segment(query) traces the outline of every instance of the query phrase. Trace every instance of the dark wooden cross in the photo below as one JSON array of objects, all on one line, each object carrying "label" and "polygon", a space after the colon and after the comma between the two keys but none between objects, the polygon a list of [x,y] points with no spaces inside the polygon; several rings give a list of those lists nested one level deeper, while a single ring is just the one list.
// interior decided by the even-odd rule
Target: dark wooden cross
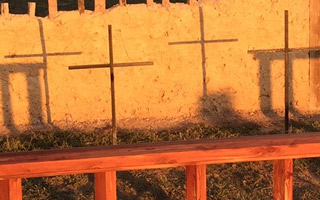
[{"label": "dark wooden cross", "polygon": [[42,57],[43,59],[43,63],[42,61],[44,73],[44,79],[46,102],[47,122],[47,123],[51,124],[51,118],[50,101],[49,90],[47,66],[48,64],[48,57],[55,56],[65,56],[78,55],[82,53],[80,52],[56,52],[48,53],[47,50],[44,35],[42,20],[38,19],[39,28],[40,34],[41,45],[42,49],[42,53],[36,54],[22,54],[6,55],[5,58],[9,58],[13,59],[13,58]]},{"label": "dark wooden cross", "polygon": [[205,36],[204,23],[203,11],[202,7],[199,7],[200,21],[200,28],[201,36],[200,40],[190,41],[189,41],[169,42],[169,45],[173,45],[190,44],[199,44],[201,45],[202,61],[202,67],[203,85],[203,95],[206,96],[207,94],[207,86],[206,67],[205,65],[206,61],[206,57],[205,44],[210,43],[214,43],[231,42],[235,42],[239,40],[237,39],[229,39],[211,40],[205,40]]},{"label": "dark wooden cross", "polygon": [[114,74],[114,67],[123,67],[142,66],[153,65],[153,61],[140,62],[120,63],[114,63],[113,59],[113,55],[112,34],[112,26],[108,24],[108,28],[109,48],[109,64],[103,64],[87,65],[73,66],[69,66],[69,70],[83,69],[104,68],[110,68],[110,72],[111,90],[111,98],[112,118],[112,127],[113,141],[113,145],[117,145],[117,134],[116,117],[115,96]]},{"label": "dark wooden cross", "polygon": [[293,48],[289,48],[289,25],[288,18],[289,20],[288,14],[288,10],[285,10],[284,14],[285,16],[285,20],[284,48],[274,49],[266,49],[254,50],[250,50],[247,52],[251,54],[268,53],[284,53],[285,67],[285,117],[284,115],[285,121],[285,133],[289,133],[289,114],[290,110],[289,105],[290,105],[289,92],[289,53],[296,52],[303,52],[320,51],[320,47],[311,47]]}]

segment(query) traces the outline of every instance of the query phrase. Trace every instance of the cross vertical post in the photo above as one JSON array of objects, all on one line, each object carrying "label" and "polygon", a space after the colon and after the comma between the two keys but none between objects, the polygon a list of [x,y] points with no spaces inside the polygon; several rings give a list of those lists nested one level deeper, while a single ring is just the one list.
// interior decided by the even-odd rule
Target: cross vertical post
[{"label": "cross vertical post", "polygon": [[289,40],[288,21],[288,12],[289,11],[285,10],[285,50],[284,48],[285,54],[285,133],[289,133],[289,106],[290,102],[289,97]]},{"label": "cross vertical post", "polygon": [[116,111],[115,104],[115,91],[114,78],[114,74],[113,57],[113,53],[112,34],[112,29],[111,25],[108,25],[109,47],[109,53],[110,71],[111,90],[111,99],[112,117],[112,131],[113,141],[113,145],[116,145],[117,143],[117,135],[116,118],[116,114],[115,109]]},{"label": "cross vertical post", "polygon": [[102,68],[110,68],[110,79],[111,101],[112,121],[112,131],[113,145],[117,145],[117,134],[116,115],[115,94],[114,72],[114,68],[117,67],[125,67],[142,66],[146,66],[153,65],[152,61],[137,62],[121,63],[114,63],[113,54],[112,33],[112,26],[108,25],[109,56],[109,63],[107,64],[103,64],[83,65],[69,66],[69,70],[85,69]]}]

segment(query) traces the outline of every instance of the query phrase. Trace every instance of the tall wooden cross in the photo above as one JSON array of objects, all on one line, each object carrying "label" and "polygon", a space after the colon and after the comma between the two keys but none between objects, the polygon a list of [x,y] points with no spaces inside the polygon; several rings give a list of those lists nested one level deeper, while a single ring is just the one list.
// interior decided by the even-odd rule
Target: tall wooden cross
[{"label": "tall wooden cross", "polygon": [[44,34],[43,26],[42,21],[43,20],[39,19],[38,20],[40,35],[41,45],[42,49],[42,53],[36,54],[22,54],[6,55],[5,58],[11,58],[11,59],[15,58],[42,57],[43,61],[42,61],[44,76],[43,74],[44,80],[45,91],[45,95],[46,103],[45,101],[47,116],[47,123],[51,124],[52,120],[51,119],[50,98],[49,92],[48,75],[47,69],[48,67],[48,57],[55,56],[64,56],[79,55],[82,53],[80,52],[56,52],[48,53],[47,50]]},{"label": "tall wooden cross", "polygon": [[139,62],[121,63],[114,63],[113,56],[112,34],[112,26],[108,24],[108,28],[109,48],[109,64],[105,64],[85,65],[73,66],[69,66],[69,70],[83,69],[104,68],[110,68],[110,72],[111,92],[111,98],[112,118],[112,127],[113,141],[113,145],[117,145],[117,134],[116,117],[115,96],[114,74],[114,67],[123,67],[142,66],[153,65],[152,61]]},{"label": "tall wooden cross", "polygon": [[320,51],[320,47],[311,47],[293,48],[289,48],[289,33],[288,10],[285,10],[284,14],[285,16],[285,25],[284,44],[285,48],[273,49],[266,49],[254,50],[250,50],[247,52],[251,54],[268,53],[284,53],[285,67],[285,117],[284,115],[285,121],[285,133],[289,133],[289,114],[290,110],[289,105],[290,105],[289,92],[289,53],[296,52],[303,52]]},{"label": "tall wooden cross", "polygon": [[237,39],[229,39],[211,40],[205,40],[205,36],[204,23],[203,11],[202,7],[199,7],[200,21],[200,30],[201,36],[200,40],[190,41],[189,41],[169,42],[169,45],[173,45],[190,44],[199,44],[201,45],[202,63],[202,67],[203,85],[203,95],[206,96],[207,94],[207,84],[206,65],[205,67],[206,61],[206,57],[205,44],[210,43],[214,43],[231,42],[235,42],[239,40]]}]

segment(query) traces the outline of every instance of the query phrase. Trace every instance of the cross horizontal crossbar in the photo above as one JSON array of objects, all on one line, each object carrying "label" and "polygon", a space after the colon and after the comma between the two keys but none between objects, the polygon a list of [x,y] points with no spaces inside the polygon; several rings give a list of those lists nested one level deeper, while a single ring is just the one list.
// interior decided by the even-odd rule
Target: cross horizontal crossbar
[{"label": "cross horizontal crossbar", "polygon": [[[285,52],[285,48],[281,48],[277,49],[268,49],[252,50],[248,50],[249,55],[250,54],[263,53],[270,53]],[[303,48],[290,48],[289,47],[288,52],[299,52],[299,51],[303,52],[306,51],[304,52],[316,51],[320,51],[320,47],[307,47]]]},{"label": "cross horizontal crossbar", "polygon": [[[69,70],[84,69],[102,68],[107,68],[111,67],[111,65],[111,64],[95,64],[93,65],[83,65],[73,66],[69,66]],[[116,63],[112,64],[112,66],[115,67],[123,67],[140,66],[144,66],[153,65],[153,62],[151,61],[147,61],[145,62],[140,62],[124,63]]]},{"label": "cross horizontal crossbar", "polygon": [[146,169],[185,166],[199,164],[216,164],[237,162],[258,161],[285,159],[320,157],[320,132],[317,133],[308,133],[302,134],[250,136],[234,138],[216,139],[171,142],[151,143],[127,145],[96,147],[64,149],[41,151],[10,153],[0,153],[0,179],[25,178],[56,175],[87,173],[92,173],[106,171],[114,171]]},{"label": "cross horizontal crossbar", "polygon": [[223,39],[219,40],[208,40],[200,41],[202,40],[196,41],[187,41],[173,42],[169,42],[169,45],[173,45],[186,44],[195,44],[210,43],[214,43],[229,42],[235,42],[239,40],[237,39]]},{"label": "cross horizontal crossbar", "polygon": [[51,56],[58,56],[73,55],[79,55],[83,52],[70,52],[62,53],[56,52],[58,53],[46,53],[45,55],[43,54],[29,54],[13,55],[6,55],[5,58],[19,58],[32,57],[36,57]]}]

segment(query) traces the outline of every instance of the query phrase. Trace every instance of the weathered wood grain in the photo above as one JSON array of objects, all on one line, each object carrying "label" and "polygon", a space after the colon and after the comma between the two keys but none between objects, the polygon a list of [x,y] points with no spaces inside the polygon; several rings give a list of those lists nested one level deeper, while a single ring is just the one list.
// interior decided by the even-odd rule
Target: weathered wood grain
[{"label": "weathered wood grain", "polygon": [[11,179],[7,180],[0,180],[0,200],[22,200],[22,186],[21,179]]},{"label": "weathered wood grain", "polygon": [[206,187],[206,165],[194,165],[190,166],[186,166],[186,200],[205,200],[207,199],[206,192],[207,194]]},{"label": "weathered wood grain", "polygon": [[1,8],[1,15],[4,16],[8,16],[9,14],[9,3],[2,3],[0,4]]},{"label": "weathered wood grain", "polygon": [[116,172],[114,171],[109,171],[107,172],[102,172],[96,173],[94,174],[95,180],[95,200],[115,200],[117,199],[116,190]]},{"label": "weathered wood grain", "polygon": [[48,0],[48,6],[49,18],[52,19],[56,17],[58,12],[57,0]]},{"label": "weathered wood grain", "polygon": [[230,163],[234,162],[255,161],[316,157],[320,157],[320,133],[310,133],[306,134],[277,135],[245,137],[221,139],[154,143],[144,144],[112,146],[89,148],[83,148],[65,149],[46,151],[11,153],[4,153],[0,154],[0,178],[16,178],[37,177],[55,175],[88,173],[141,169],[171,167],[204,164]]},{"label": "weathered wood grain", "polygon": [[274,177],[273,175],[274,185],[273,190],[274,200],[292,200],[293,198],[293,159],[287,159],[285,160],[275,160],[274,163]]}]

